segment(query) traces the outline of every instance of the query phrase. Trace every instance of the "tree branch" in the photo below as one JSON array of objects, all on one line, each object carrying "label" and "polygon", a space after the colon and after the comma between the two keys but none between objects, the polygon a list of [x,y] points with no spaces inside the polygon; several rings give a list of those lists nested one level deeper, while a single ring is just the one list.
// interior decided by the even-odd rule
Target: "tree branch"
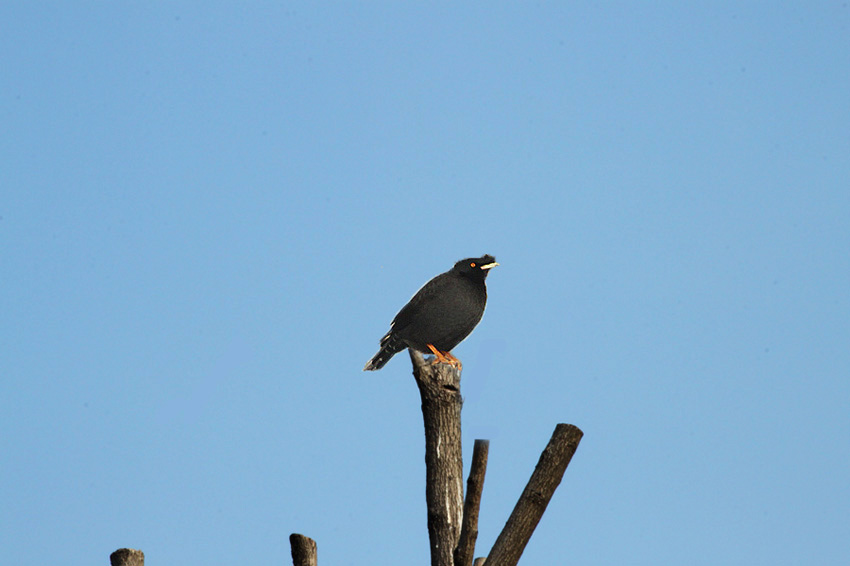
[{"label": "tree branch", "polygon": [[533,473],[505,526],[497,539],[486,560],[486,566],[515,566],[545,510],[583,436],[582,431],[573,425],[558,424]]},{"label": "tree branch", "polygon": [[469,476],[467,482],[467,492],[463,512],[462,527],[457,549],[455,551],[454,566],[472,566],[475,546],[478,534],[478,521],[481,498],[486,471],[489,446],[489,440],[476,439],[474,447]]},{"label": "tree branch", "polygon": [[293,533],[290,537],[291,553],[294,566],[317,566],[317,545],[315,540],[301,534]]},{"label": "tree branch", "polygon": [[432,566],[453,566],[453,554],[460,536],[463,500],[463,480],[460,415],[462,403],[460,392],[460,370],[448,364],[441,363],[432,365],[420,352],[410,349],[413,372],[421,397],[425,432],[426,490],[427,513]]},{"label": "tree branch", "polygon": [[144,566],[144,553],[140,550],[125,548],[117,550],[110,555],[110,562],[111,566]]}]

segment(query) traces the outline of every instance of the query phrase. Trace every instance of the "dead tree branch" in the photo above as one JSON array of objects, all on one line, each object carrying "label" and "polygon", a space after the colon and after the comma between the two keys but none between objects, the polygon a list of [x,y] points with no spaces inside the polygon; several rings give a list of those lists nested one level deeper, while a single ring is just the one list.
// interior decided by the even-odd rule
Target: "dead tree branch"
[{"label": "dead tree branch", "polygon": [[427,514],[432,566],[454,566],[453,554],[460,536],[463,508],[463,475],[461,441],[461,419],[460,370],[448,364],[431,364],[417,351],[409,349],[413,367],[413,373],[420,392],[425,431],[426,491]]},{"label": "dead tree branch", "polygon": [[583,436],[582,431],[573,425],[565,424],[558,424],[533,473],[505,526],[497,539],[486,560],[486,566],[515,566],[545,510]]},{"label": "dead tree branch", "polygon": [[144,566],[144,553],[140,550],[125,548],[117,550],[110,555],[110,562],[111,566]]},{"label": "dead tree branch", "polygon": [[301,534],[293,533],[290,537],[291,553],[294,566],[317,566],[317,545],[315,540]]},{"label": "dead tree branch", "polygon": [[475,546],[478,534],[478,521],[481,498],[486,471],[489,446],[489,440],[476,439],[475,442],[469,476],[467,482],[467,491],[464,505],[462,526],[458,546],[455,552],[454,566],[472,566]]}]

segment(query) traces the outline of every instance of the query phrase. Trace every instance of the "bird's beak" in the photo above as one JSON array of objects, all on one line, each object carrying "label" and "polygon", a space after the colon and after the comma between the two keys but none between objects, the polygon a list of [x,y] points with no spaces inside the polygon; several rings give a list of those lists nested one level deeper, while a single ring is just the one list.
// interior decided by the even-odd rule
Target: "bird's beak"
[{"label": "bird's beak", "polygon": [[481,264],[480,269],[485,270],[487,270],[500,265],[500,264],[496,262],[493,262],[488,264],[482,265]]}]

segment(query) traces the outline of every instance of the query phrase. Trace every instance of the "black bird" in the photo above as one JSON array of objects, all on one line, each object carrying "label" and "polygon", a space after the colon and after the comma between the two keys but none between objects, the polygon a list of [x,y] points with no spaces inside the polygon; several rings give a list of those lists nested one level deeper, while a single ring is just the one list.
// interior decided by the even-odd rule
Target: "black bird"
[{"label": "black bird", "polygon": [[390,331],[380,340],[380,351],[364,366],[364,370],[380,370],[395,354],[409,347],[424,353],[433,353],[436,357],[435,362],[447,363],[460,367],[460,361],[449,352],[469,335],[482,318],[486,305],[487,295],[485,281],[490,269],[498,265],[491,254],[476,258],[459,260],[452,269],[433,278],[421,288],[393,319]]}]

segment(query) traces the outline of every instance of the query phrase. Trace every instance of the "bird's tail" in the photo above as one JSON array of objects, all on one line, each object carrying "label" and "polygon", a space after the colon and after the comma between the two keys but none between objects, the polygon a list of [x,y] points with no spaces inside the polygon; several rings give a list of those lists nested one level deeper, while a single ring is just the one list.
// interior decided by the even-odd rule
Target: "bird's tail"
[{"label": "bird's tail", "polygon": [[364,371],[372,371],[381,369],[395,354],[403,350],[408,346],[400,339],[390,332],[381,339],[381,347],[377,354],[365,364]]}]

